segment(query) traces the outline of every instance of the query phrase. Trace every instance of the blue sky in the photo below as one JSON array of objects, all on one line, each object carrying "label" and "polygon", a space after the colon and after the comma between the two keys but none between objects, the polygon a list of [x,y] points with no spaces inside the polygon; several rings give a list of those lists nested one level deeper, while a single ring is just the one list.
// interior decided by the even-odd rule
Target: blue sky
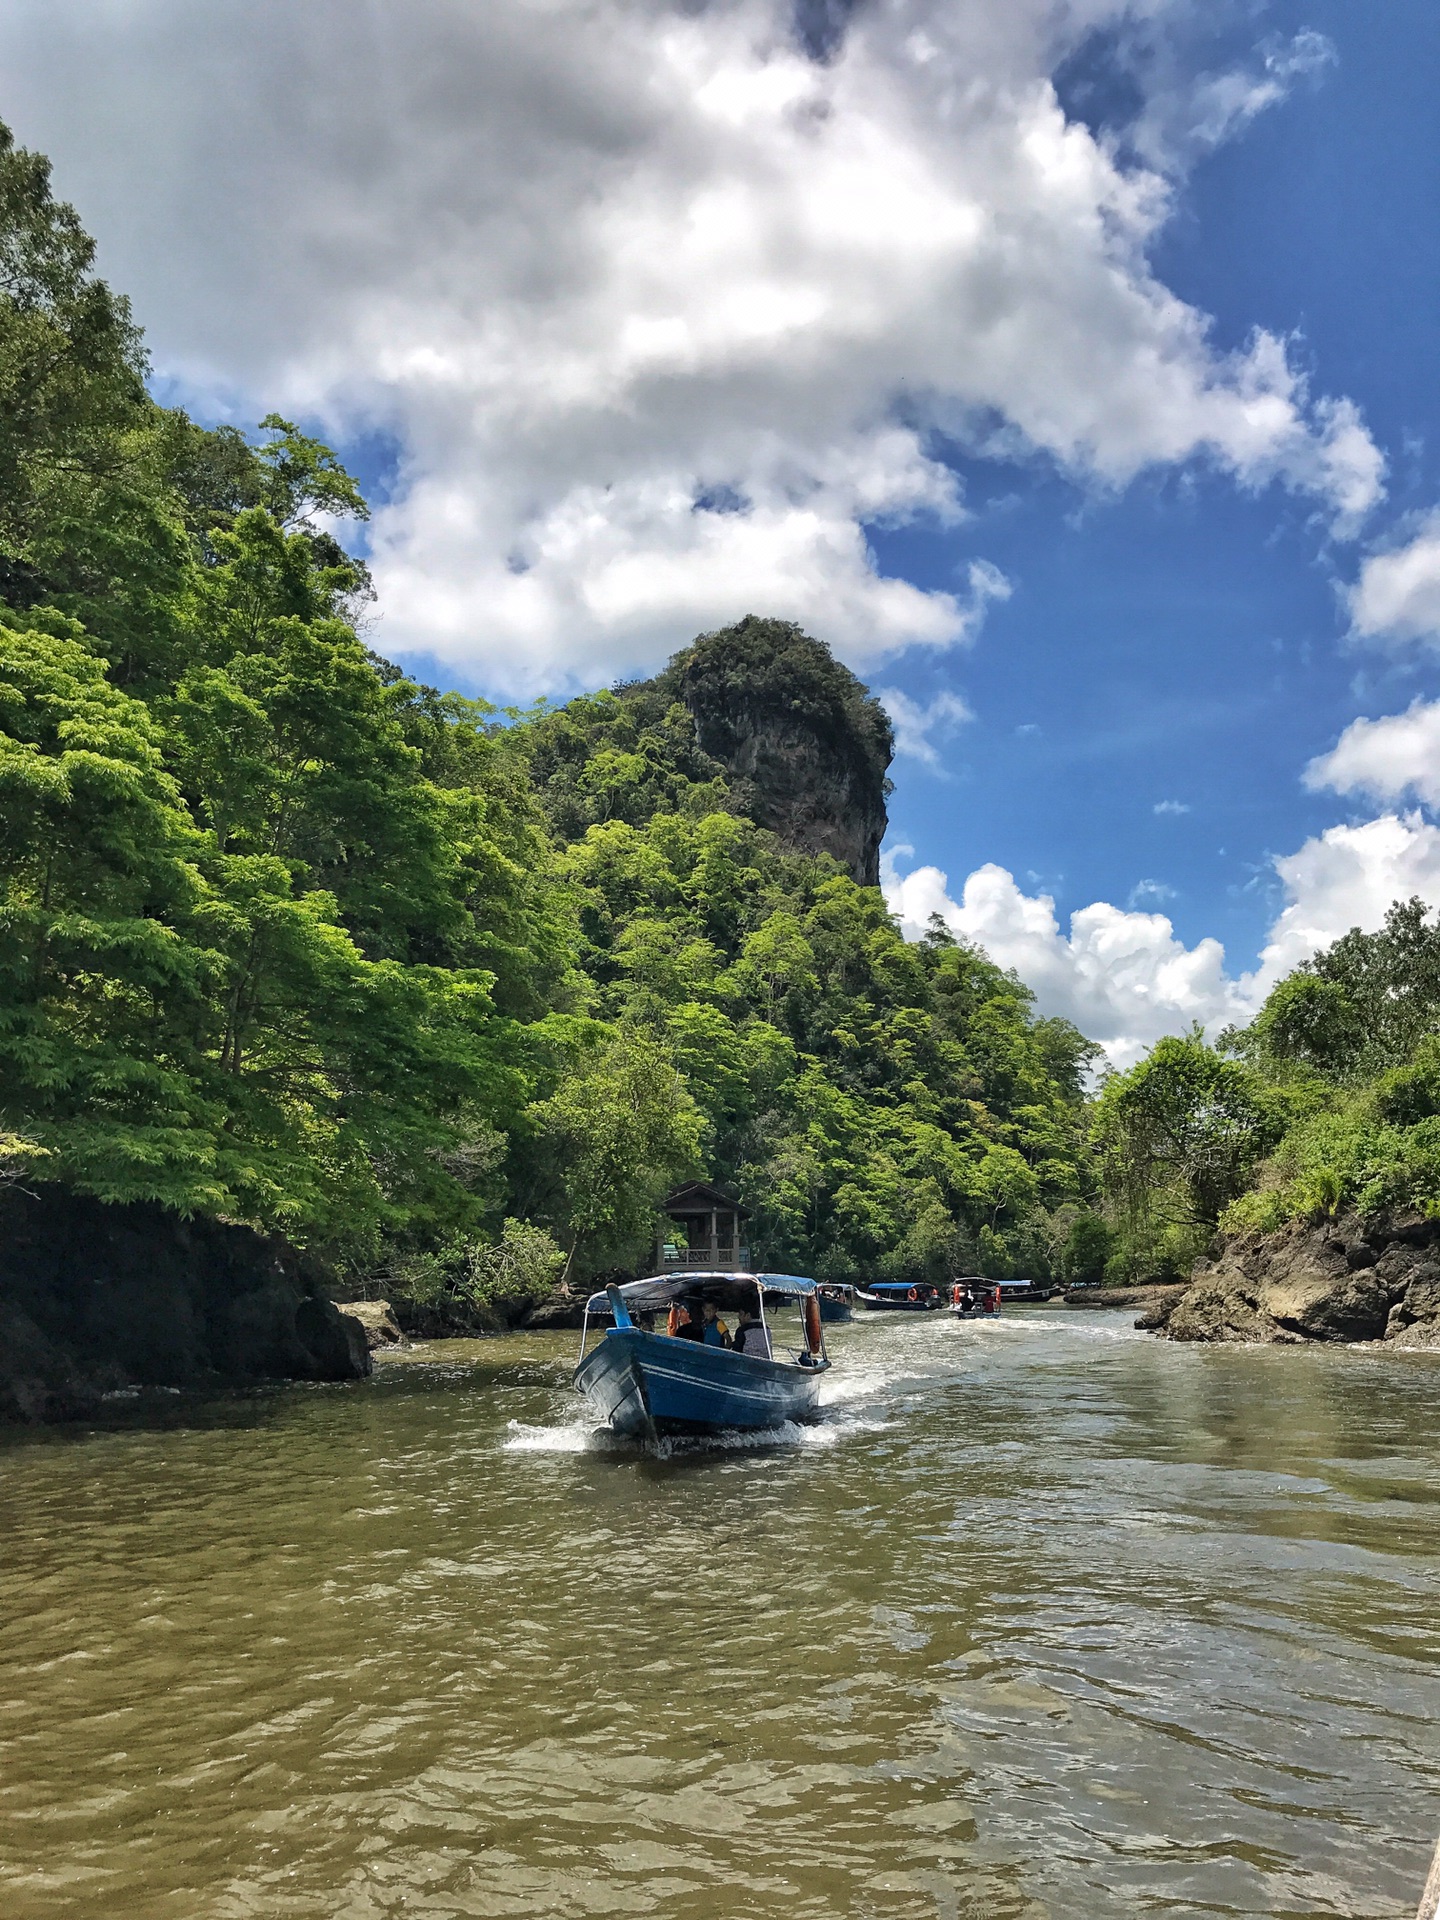
[{"label": "blue sky", "polygon": [[435,0],[349,11],[340,0],[239,0],[219,15],[178,0],[133,0],[99,14],[82,0],[15,0],[0,21],[6,119],[50,156],[148,331],[159,390],[207,418],[250,422],[275,405],[331,436],[373,493],[378,645],[443,683],[521,701],[652,669],[694,633],[753,609],[802,620],[884,694],[907,748],[895,765],[890,899],[911,928],[937,909],[1126,1061],[1163,1031],[1245,1017],[1280,972],[1403,892],[1440,901],[1440,687],[1440,422],[1436,416],[1440,11],[1412,0],[1368,8],[1316,0],[864,0],[822,9],[835,28],[821,60],[796,32],[791,0],[519,0],[498,11]]},{"label": "blue sky", "polygon": [[[1187,943],[1217,933],[1239,964],[1253,963],[1278,908],[1272,859],[1345,814],[1332,796],[1304,792],[1299,775],[1358,712],[1384,712],[1435,686],[1434,671],[1390,665],[1349,648],[1337,582],[1354,578],[1356,548],[1330,544],[1307,506],[1270,487],[1254,496],[1192,470],[1143,478],[1114,499],[1087,499],[1054,477],[971,465],[965,470],[977,518],[958,538],[880,537],[885,564],[929,585],[976,549],[1001,566],[1016,587],[969,656],[896,667],[886,679],[921,699],[941,686],[963,691],[977,719],[951,736],[939,771],[904,765],[893,809],[896,835],[961,872],[992,859],[1054,892],[1061,907],[1127,898],[1146,879],[1171,889],[1164,908]],[[1239,346],[1256,324],[1300,336],[1300,353],[1326,387],[1355,398],[1390,461],[1390,498],[1381,522],[1440,499],[1440,241],[1433,214],[1440,197],[1440,9],[1402,0],[1379,10],[1334,4],[1266,9],[1270,31],[1323,30],[1334,49],[1333,64],[1196,166],[1154,259],[1163,280],[1213,319],[1220,342]],[[1186,805],[1187,814],[1153,812],[1165,800]]]}]

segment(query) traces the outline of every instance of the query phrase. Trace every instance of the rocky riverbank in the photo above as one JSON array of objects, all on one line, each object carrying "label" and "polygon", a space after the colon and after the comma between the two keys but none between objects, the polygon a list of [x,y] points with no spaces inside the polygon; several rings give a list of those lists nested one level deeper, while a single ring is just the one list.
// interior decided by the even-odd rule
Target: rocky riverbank
[{"label": "rocky riverbank", "polygon": [[113,1206],[53,1186],[30,1194],[11,1189],[0,1204],[0,1421],[43,1422],[86,1417],[111,1393],[146,1387],[196,1387],[244,1384],[265,1379],[343,1380],[365,1376],[371,1365],[364,1329],[328,1299],[321,1278],[283,1238],[202,1219],[187,1220],[152,1205]]},{"label": "rocky riverbank", "polygon": [[1221,1236],[1183,1289],[1150,1308],[1136,1323],[1178,1341],[1249,1343],[1297,1343],[1319,1341],[1385,1341],[1410,1347],[1440,1349],[1440,1223],[1412,1215],[1381,1222],[1350,1216],[1318,1224],[1298,1222],[1275,1233]]},{"label": "rocky riverbank", "polygon": [[1189,1285],[1188,1280],[1170,1283],[1156,1283],[1125,1287],[1099,1286],[1073,1287],[1064,1292],[1064,1303],[1067,1307],[1096,1310],[1141,1308],[1147,1314],[1178,1298]]}]

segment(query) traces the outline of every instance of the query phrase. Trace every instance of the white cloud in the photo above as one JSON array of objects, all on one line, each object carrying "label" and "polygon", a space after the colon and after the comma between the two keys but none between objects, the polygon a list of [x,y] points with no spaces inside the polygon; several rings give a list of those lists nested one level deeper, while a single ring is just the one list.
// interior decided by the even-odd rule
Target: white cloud
[{"label": "white cloud", "polygon": [[1186,803],[1171,799],[1167,799],[1155,803],[1152,810],[1156,816],[1181,816],[1187,814],[1191,811],[1191,807]]},{"label": "white cloud", "polygon": [[1295,854],[1277,859],[1274,865],[1289,901],[1270,931],[1251,992],[1265,991],[1298,963],[1357,925],[1368,932],[1380,926],[1391,903],[1418,895],[1432,907],[1440,904],[1440,831],[1417,814],[1386,814],[1363,824],[1337,826],[1306,842]]},{"label": "white cloud", "polygon": [[1216,73],[1192,76],[1174,72],[1175,57],[1161,64],[1171,71],[1157,85],[1153,80],[1147,101],[1129,136],[1150,164],[1166,169],[1210,151],[1239,133],[1262,112],[1284,100],[1297,80],[1318,75],[1337,60],[1336,48],[1325,35],[1303,28],[1287,42],[1274,42],[1259,49],[1253,60]]},{"label": "white cloud", "polygon": [[1346,728],[1333,750],[1309,762],[1303,781],[1310,790],[1330,789],[1344,794],[1361,792],[1380,800],[1393,802],[1411,796],[1432,807],[1440,805],[1440,700],[1427,703],[1417,699],[1404,713],[1373,720],[1359,717]]},{"label": "white cloud", "polygon": [[1287,901],[1269,933],[1256,970],[1235,977],[1226,971],[1224,947],[1212,937],[1186,948],[1163,913],[1127,911],[1099,901],[1071,915],[1068,934],[1062,932],[1051,896],[1027,896],[1006,869],[989,863],[967,877],[957,901],[949,892],[947,875],[931,865],[901,875],[897,862],[909,849],[895,848],[881,862],[886,899],[909,937],[918,937],[936,912],[955,933],[980,943],[999,965],[1013,969],[1035,993],[1042,1013],[1066,1017],[1103,1046],[1115,1066],[1127,1067],[1161,1036],[1185,1031],[1197,1020],[1210,1031],[1250,1019],[1277,980],[1354,926],[1375,930],[1393,901],[1417,895],[1440,907],[1440,830],[1416,816],[1385,815],[1357,826],[1334,827],[1273,864]]},{"label": "white cloud", "polygon": [[897,755],[916,759],[929,768],[939,770],[942,763],[934,735],[947,735],[974,716],[962,697],[948,690],[932,696],[923,703],[894,688],[879,688],[876,693],[893,722]]},{"label": "white cloud", "polygon": [[1440,510],[1424,518],[1406,545],[1368,557],[1348,598],[1354,636],[1381,644],[1440,641]]},{"label": "white cloud", "polygon": [[1050,895],[1027,896],[1008,871],[992,862],[967,877],[958,901],[949,896],[946,874],[930,865],[901,876],[891,858],[882,874],[887,900],[908,934],[916,938],[937,912],[954,933],[978,942],[1000,966],[1014,970],[1035,993],[1042,1013],[1070,1018],[1085,1034],[1101,1043],[1115,1066],[1128,1067],[1160,1036],[1187,1030],[1196,1019],[1211,1027],[1247,1017],[1247,1004],[1240,986],[1225,974],[1223,946],[1212,938],[1189,950],[1176,938],[1170,920],[1161,913],[1127,911],[1099,902],[1071,915],[1069,935],[1062,933]]},{"label": "white cloud", "polygon": [[320,416],[337,435],[386,432],[402,449],[397,489],[372,523],[383,647],[434,652],[503,692],[522,693],[652,664],[697,630],[754,609],[804,620],[861,667],[907,645],[953,646],[974,624],[964,598],[882,576],[862,529],[871,522],[962,518],[956,480],[932,455],[932,428],[972,446],[1038,451],[1085,484],[1122,485],[1147,466],[1203,460],[1252,488],[1277,480],[1351,524],[1380,497],[1382,461],[1350,402],[1312,397],[1281,341],[1263,332],[1233,355],[1214,349],[1207,319],[1154,278],[1146,251],[1170,208],[1170,185],[1064,119],[1049,76],[1090,31],[1134,16],[1128,0],[899,0],[858,10],[834,59],[817,65],[796,49],[786,0],[517,0],[502,8],[439,0],[358,9],[335,0],[239,0],[219,10],[180,0],[13,0],[0,16],[8,111],[101,236],[105,269],[134,294],[161,372],[252,417],[266,405]]},{"label": "white cloud", "polygon": [[1175,898],[1178,891],[1170,884],[1148,878],[1137,881],[1131,889],[1127,903],[1132,909],[1147,904],[1158,907]]}]

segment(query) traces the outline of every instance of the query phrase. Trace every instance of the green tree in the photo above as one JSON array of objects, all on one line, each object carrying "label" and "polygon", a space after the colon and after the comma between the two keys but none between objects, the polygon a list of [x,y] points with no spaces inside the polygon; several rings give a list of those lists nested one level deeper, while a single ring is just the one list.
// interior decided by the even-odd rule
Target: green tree
[{"label": "green tree", "polygon": [[296,896],[293,869],[274,854],[221,855],[193,823],[163,762],[161,734],[143,704],[109,684],[102,665],[61,621],[52,632],[0,626],[0,1034],[8,1126],[33,1137],[54,1159],[50,1171],[106,1199],[158,1199],[182,1211],[220,1211],[344,1244],[423,1208],[439,1222],[465,1215],[465,1191],[438,1160],[475,1122],[515,1100],[520,1083],[506,1064],[484,973],[367,962],[337,919],[334,897],[316,889]]},{"label": "green tree", "polygon": [[93,274],[95,248],[72,207],[53,199],[48,160],[16,146],[9,129],[0,125],[0,595],[21,608],[48,596],[56,582],[97,561],[105,530],[96,521],[107,491],[137,457],[132,438],[149,413],[141,339],[126,301]]},{"label": "green tree", "polygon": [[1093,1212],[1080,1212],[1072,1223],[1061,1253],[1061,1270],[1066,1279],[1079,1284],[1096,1284],[1103,1278],[1107,1262],[1114,1250],[1114,1237],[1106,1222]]},{"label": "green tree", "polygon": [[197,839],[163,764],[155,727],[143,706],[111,686],[72,624],[52,615],[28,630],[0,623],[0,1056],[6,1126],[31,1136],[54,1157],[54,1171],[106,1199],[155,1198],[186,1208],[224,1206],[230,1197],[216,1154],[212,1113],[194,1070],[209,991],[223,964],[205,932],[209,894],[195,866]]},{"label": "green tree", "polygon": [[648,1257],[662,1196],[678,1179],[697,1170],[703,1118],[665,1050],[642,1033],[622,1028],[579,1056],[549,1096],[531,1105],[526,1116],[531,1135],[528,1159],[531,1208],[557,1227],[567,1247],[566,1273],[584,1275]]},{"label": "green tree", "polygon": [[793,913],[781,910],[769,915],[742,943],[739,957],[727,976],[726,986],[741,1000],[772,1019],[783,1006],[793,1021],[799,1017],[803,1008],[820,994],[816,957]]},{"label": "green tree", "polygon": [[1307,1072],[1341,1084],[1356,1085],[1406,1061],[1424,1036],[1440,1030],[1440,913],[1432,918],[1424,902],[1417,897],[1391,905],[1381,929],[1367,934],[1356,927],[1277,984],[1250,1028],[1222,1036],[1222,1043],[1250,1059],[1269,1074],[1284,1077]]},{"label": "green tree", "polygon": [[1155,1210],[1203,1225],[1213,1224],[1224,1206],[1243,1190],[1256,1163],[1280,1135],[1282,1114],[1252,1070],[1213,1051],[1197,1031],[1188,1037],[1163,1039],[1139,1065],[1105,1084],[1096,1107],[1095,1136],[1107,1192],[1133,1222],[1148,1220]]}]

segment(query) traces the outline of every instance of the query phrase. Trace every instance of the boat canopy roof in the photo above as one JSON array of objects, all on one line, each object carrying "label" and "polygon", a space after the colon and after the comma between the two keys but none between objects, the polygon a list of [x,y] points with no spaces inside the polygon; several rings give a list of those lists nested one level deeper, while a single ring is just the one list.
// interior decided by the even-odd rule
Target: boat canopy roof
[{"label": "boat canopy roof", "polygon": [[[815,1280],[787,1274],[698,1270],[664,1274],[626,1283],[618,1289],[629,1311],[651,1311],[668,1307],[672,1302],[699,1297],[732,1309],[754,1305],[758,1282],[766,1293],[799,1298],[816,1293]],[[604,1290],[594,1293],[585,1304],[588,1313],[602,1315],[610,1313],[608,1296]]]},{"label": "boat canopy roof", "polygon": [[908,1293],[915,1289],[938,1291],[931,1282],[879,1281],[870,1284],[866,1290],[873,1294],[892,1293]]}]

